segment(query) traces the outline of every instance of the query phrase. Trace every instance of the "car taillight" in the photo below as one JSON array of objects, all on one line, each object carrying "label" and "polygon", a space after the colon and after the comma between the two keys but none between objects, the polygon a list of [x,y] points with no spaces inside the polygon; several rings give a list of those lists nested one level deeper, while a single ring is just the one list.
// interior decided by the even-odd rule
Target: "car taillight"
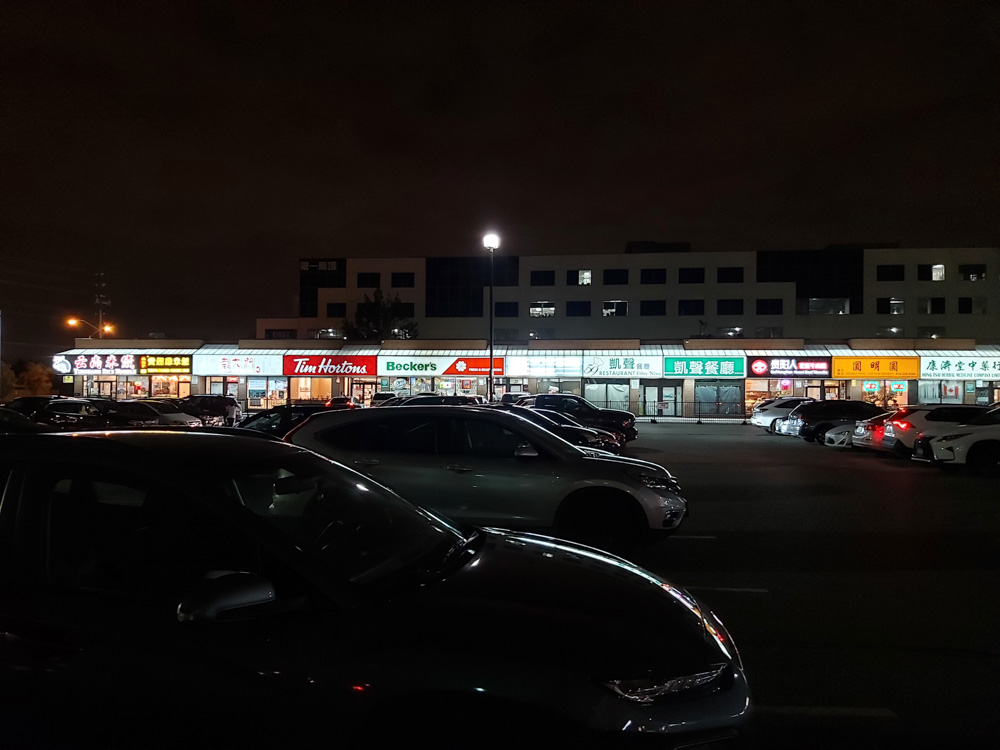
[{"label": "car taillight", "polygon": [[892,420],[891,424],[895,427],[904,430],[909,430],[912,426],[910,423],[904,420]]}]

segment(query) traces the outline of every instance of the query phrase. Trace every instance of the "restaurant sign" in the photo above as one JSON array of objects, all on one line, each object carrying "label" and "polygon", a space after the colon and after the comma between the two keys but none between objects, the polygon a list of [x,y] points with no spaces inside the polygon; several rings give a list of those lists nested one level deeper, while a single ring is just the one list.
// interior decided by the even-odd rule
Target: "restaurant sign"
[{"label": "restaurant sign", "polygon": [[138,358],[138,374],[159,374],[163,375],[180,374],[190,375],[192,371],[192,355],[185,355],[142,354]]},{"label": "restaurant sign", "polygon": [[193,354],[193,374],[205,376],[233,375],[237,376],[258,375],[282,375],[282,354],[249,355],[233,353],[224,355],[212,354]]},{"label": "restaurant sign", "polygon": [[53,357],[53,368],[57,373],[65,375],[137,375],[137,358],[135,354],[107,354],[95,353],[78,355],[71,359],[63,355],[57,355]]},{"label": "restaurant sign", "polygon": [[915,379],[919,378],[920,362],[920,357],[833,357],[833,370],[832,377],[840,379]]},{"label": "restaurant sign", "polygon": [[640,356],[625,353],[608,355],[585,355],[583,359],[583,373],[584,377],[609,378],[662,378],[662,359],[657,356]]},{"label": "restaurant sign", "polygon": [[351,356],[309,355],[284,355],[282,374],[290,376],[321,377],[376,376],[377,357],[372,355]]},{"label": "restaurant sign", "polygon": [[823,378],[831,377],[831,357],[754,357],[749,359],[749,370],[752,377],[798,378],[802,379]]},{"label": "restaurant sign", "polygon": [[746,374],[746,358],[742,356],[725,356],[721,357],[705,356],[664,357],[664,378],[676,377],[697,378],[744,378]]},{"label": "restaurant sign", "polygon": [[1000,380],[1000,356],[987,357],[983,356],[953,356],[945,357],[937,356],[935,357],[920,357],[920,378],[932,380],[957,379],[962,380],[967,379]]},{"label": "restaurant sign", "polygon": [[[396,377],[476,376],[486,377],[490,373],[489,356],[413,356],[381,355],[378,358],[378,374]],[[505,372],[505,357],[495,356],[493,363],[494,376],[502,376]]]}]

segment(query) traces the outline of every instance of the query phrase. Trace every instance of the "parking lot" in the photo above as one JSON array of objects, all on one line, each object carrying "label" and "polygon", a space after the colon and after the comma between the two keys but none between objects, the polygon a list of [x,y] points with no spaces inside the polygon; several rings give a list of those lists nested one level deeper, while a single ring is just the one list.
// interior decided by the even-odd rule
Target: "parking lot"
[{"label": "parking lot", "polygon": [[839,449],[770,434],[749,425],[673,424],[640,424],[640,435],[626,453],[663,464],[677,475],[690,503],[690,516],[676,536],[642,551],[640,563],[695,593],[721,615],[741,649],[758,705],[762,747],[1000,746],[1000,598],[1000,481],[846,448]]}]

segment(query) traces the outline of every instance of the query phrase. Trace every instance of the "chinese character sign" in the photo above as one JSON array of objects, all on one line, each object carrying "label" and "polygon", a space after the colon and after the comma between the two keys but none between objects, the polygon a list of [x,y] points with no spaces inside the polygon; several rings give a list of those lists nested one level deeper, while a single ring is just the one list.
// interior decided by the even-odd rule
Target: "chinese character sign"
[{"label": "chinese character sign", "polygon": [[985,356],[972,355],[966,356],[920,357],[920,378],[932,380],[949,380],[978,379],[989,380],[1000,379],[1000,356]]},{"label": "chinese character sign", "polygon": [[744,378],[746,374],[746,358],[742,356],[711,357],[707,356],[684,356],[680,357],[664,357],[664,377],[683,377],[712,379],[717,378]]},{"label": "chinese character sign", "polygon": [[858,356],[856,357],[832,357],[832,378],[857,379],[871,378],[878,379],[917,379],[919,375],[920,357],[874,357]]}]

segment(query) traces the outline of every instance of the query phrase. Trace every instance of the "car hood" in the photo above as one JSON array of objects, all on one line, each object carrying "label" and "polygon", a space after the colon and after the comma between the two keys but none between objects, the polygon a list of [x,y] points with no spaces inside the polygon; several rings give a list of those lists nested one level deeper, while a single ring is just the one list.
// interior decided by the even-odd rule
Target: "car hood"
[{"label": "car hood", "polygon": [[686,592],[623,559],[590,547],[543,536],[488,529],[480,530],[465,565],[434,582],[411,589],[366,621],[365,638],[398,640],[402,636],[411,645],[435,651],[477,654],[489,649],[492,661],[531,661],[564,667],[573,671],[583,668],[596,678],[620,678],[642,675],[660,665],[676,676],[697,672],[706,665],[730,660],[728,654],[706,627],[700,604]]},{"label": "car hood", "polygon": [[627,419],[634,422],[635,415],[628,411],[605,408],[599,408],[599,411],[604,415],[610,418],[623,421]]},{"label": "car hood", "polygon": [[655,463],[635,458],[604,452],[604,455],[593,455],[585,454],[583,460],[590,461],[597,461],[609,464],[613,464],[622,470],[643,471],[658,474],[665,472],[669,475],[671,473],[666,468]]}]

